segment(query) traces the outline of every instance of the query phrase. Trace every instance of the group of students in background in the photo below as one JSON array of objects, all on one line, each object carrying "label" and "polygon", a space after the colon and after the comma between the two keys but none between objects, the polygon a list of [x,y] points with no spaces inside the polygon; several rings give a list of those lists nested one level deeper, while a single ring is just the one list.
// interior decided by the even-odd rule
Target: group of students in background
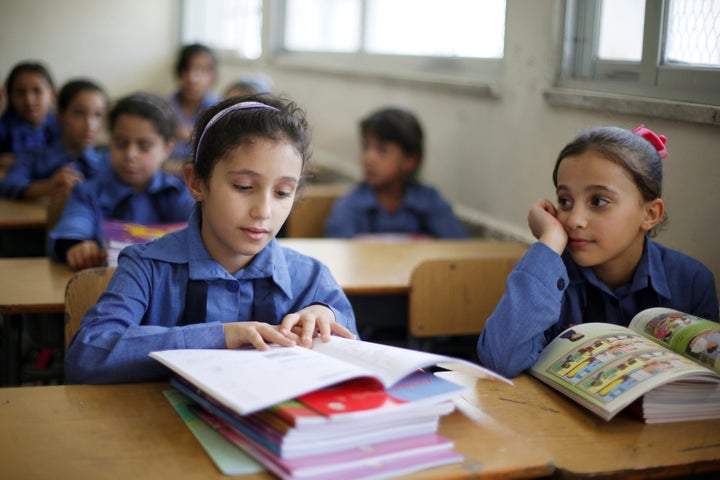
[{"label": "group of students in background", "polygon": [[[199,44],[182,48],[176,70],[181,89],[169,101],[147,93],[129,95],[116,102],[109,113],[109,155],[95,146],[108,102],[106,93],[91,81],[70,81],[59,92],[56,114],[52,111],[54,87],[49,73],[39,65],[24,64],[12,71],[6,83],[8,105],[0,123],[0,147],[16,154],[0,188],[3,196],[18,198],[70,193],[63,214],[49,235],[48,253],[77,269],[98,265],[104,260],[101,220],[105,218],[144,223],[188,222],[188,227],[147,244],[124,248],[108,289],[88,312],[65,357],[68,382],[109,383],[165,378],[169,373],[148,357],[149,351],[179,348],[236,348],[248,344],[264,350],[271,343],[308,346],[315,335],[357,337],[355,318],[347,297],[323,264],[277,244],[275,238],[290,212],[305,176],[308,157],[308,125],[301,107],[253,85],[236,85],[256,92],[232,91],[224,101],[210,93],[218,66],[211,50]],[[508,277],[507,290],[476,343],[479,361],[502,374],[515,376],[528,368],[555,333],[573,323],[601,320],[624,325],[643,308],[663,306],[718,321],[718,303],[713,275],[701,262],[649,240],[666,215],[661,191],[666,139],[645,128],[600,127],[582,132],[560,151],[552,174],[558,202],[541,199],[531,208],[527,221],[537,240]],[[359,123],[364,179],[346,196],[338,200],[325,224],[327,236],[350,238],[371,234],[396,234],[461,239],[468,235],[445,199],[433,188],[416,179],[423,159],[424,133],[417,117],[404,108],[387,108],[377,109]],[[174,157],[183,167],[170,174],[162,169]]]}]

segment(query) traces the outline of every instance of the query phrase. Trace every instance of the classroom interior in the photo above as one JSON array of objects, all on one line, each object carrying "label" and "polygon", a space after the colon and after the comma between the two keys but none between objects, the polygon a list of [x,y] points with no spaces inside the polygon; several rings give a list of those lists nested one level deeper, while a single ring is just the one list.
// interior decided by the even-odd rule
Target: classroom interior
[{"label": "classroom interior", "polygon": [[[253,62],[221,54],[216,93],[245,73],[263,73],[272,78],[275,92],[290,97],[306,110],[311,126],[315,183],[345,183],[360,180],[358,120],[383,105],[401,105],[416,113],[425,128],[426,152],[420,179],[440,190],[471,233],[474,241],[510,240],[525,248],[534,241],[527,225],[527,211],[538,198],[554,198],[551,174],[558,151],[582,128],[611,124],[629,129],[641,123],[668,137],[663,194],[670,221],[656,240],[702,261],[720,282],[720,187],[720,103],[699,106],[681,102],[653,101],[642,96],[590,98],[556,86],[565,0],[506,0],[505,54],[495,75],[472,82],[352,71],[330,66],[315,68],[268,54]],[[442,421],[440,433],[452,439],[465,462],[418,473],[414,478],[717,478],[720,462],[717,438],[718,420],[648,425],[627,414],[607,423],[528,376],[521,376],[515,386],[472,381],[469,394],[452,415]],[[99,471],[107,478],[225,478],[163,397],[165,382],[103,386],[70,385],[0,389],[0,471],[12,478],[96,478]],[[15,63],[28,59],[42,59],[50,68],[57,86],[76,76],[89,76],[102,84],[114,99],[139,90],[169,96],[177,89],[173,69],[181,39],[182,0],[62,0],[0,0],[0,78],[4,78]],[[395,284],[398,293],[372,298],[363,293],[362,278],[344,261],[341,280],[361,317],[380,319],[407,314],[407,292]],[[34,259],[32,271],[0,272],[0,285],[27,284],[50,267],[40,259]],[[51,289],[61,300],[69,273],[51,264],[52,274],[33,286],[36,290]],[[292,237],[288,244],[336,258],[345,254],[344,246],[327,249]],[[476,335],[447,344],[443,352],[463,357],[463,349],[473,348]],[[379,332],[370,324],[364,333],[392,344],[407,335]],[[64,304],[41,305],[42,314],[56,319]],[[57,383],[57,372],[52,372],[35,383]],[[21,324],[7,314],[3,328]],[[276,0],[263,0],[268,11],[278,8]],[[241,478],[272,478],[261,471]],[[402,256],[388,247],[388,256]]]},{"label": "classroom interior", "polygon": [[[400,78],[371,73],[355,74],[327,67],[319,71],[269,56],[251,62],[222,57],[216,89],[220,91],[245,72],[263,72],[272,78],[276,92],[289,96],[306,109],[313,132],[313,162],[350,178],[359,179],[357,122],[375,108],[389,104],[405,106],[417,113],[426,131],[426,155],[420,179],[438,188],[463,220],[478,227],[475,231],[533,242],[526,222],[528,209],[538,198],[554,196],[551,170],[559,150],[582,128],[604,125],[632,128],[641,123],[668,137],[669,158],[665,162],[664,194],[669,222],[656,240],[699,259],[720,279],[720,224],[717,207],[720,203],[720,115],[717,104],[706,106],[711,116],[691,122],[685,114],[693,104],[645,101],[636,97],[595,102],[577,99],[578,107],[547,100],[559,91],[554,85],[558,66],[564,2],[556,0],[508,0],[506,6],[505,48],[500,70],[492,80],[462,84],[413,78]],[[86,75],[96,78],[114,98],[142,89],[168,96],[176,89],[173,68],[181,37],[181,0],[105,2],[66,0],[62,2],[0,0],[0,74],[4,77],[15,62],[30,58],[43,59],[50,67],[58,85],[75,76]],[[268,11],[278,2],[266,2]]]}]

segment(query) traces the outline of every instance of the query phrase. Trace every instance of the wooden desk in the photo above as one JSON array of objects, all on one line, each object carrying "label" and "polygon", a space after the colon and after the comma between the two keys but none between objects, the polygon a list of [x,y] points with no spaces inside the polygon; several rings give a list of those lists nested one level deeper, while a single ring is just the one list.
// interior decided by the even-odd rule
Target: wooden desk
[{"label": "wooden desk", "polygon": [[334,239],[284,238],[279,240],[280,244],[316,258],[327,265],[335,278],[348,295],[376,295],[407,294],[412,269],[423,260],[433,258],[494,257],[510,257],[519,259],[526,251],[527,247],[517,242],[479,239],[457,240],[429,240],[383,241]]},{"label": "wooden desk", "polygon": [[[67,386],[31,387],[0,389],[0,462],[3,478],[103,479],[157,479],[168,478],[191,479],[227,478],[218,471],[203,449],[162,394],[162,390],[170,387],[165,383],[100,386]],[[553,468],[548,455],[542,450],[529,449],[526,441],[496,425],[478,425],[457,412],[441,420],[441,433],[454,440],[457,451],[467,456],[465,463],[431,469],[415,474],[413,478],[529,478],[551,475]],[[271,475],[263,473],[243,477],[254,479],[271,479]]]},{"label": "wooden desk", "polygon": [[45,229],[48,215],[48,200],[29,201],[6,199],[0,199],[0,230],[23,229]]},{"label": "wooden desk", "polygon": [[656,424],[646,424],[625,411],[607,422],[529,375],[523,375],[515,379],[515,387],[493,382],[478,382],[467,376],[455,373],[444,373],[440,375],[462,381],[474,387],[474,394],[465,398],[475,409],[476,415],[485,415],[513,430],[532,445],[531,449],[545,449],[549,451],[561,478],[606,478],[639,479],[674,477],[686,477],[720,471],[720,420]]},{"label": "wooden desk", "polygon": [[66,265],[53,261],[46,257],[31,258],[0,258],[0,314],[3,318],[2,353],[2,368],[0,385],[19,385],[18,373],[21,360],[20,341],[23,314],[64,313],[64,302],[65,286],[74,272]]}]

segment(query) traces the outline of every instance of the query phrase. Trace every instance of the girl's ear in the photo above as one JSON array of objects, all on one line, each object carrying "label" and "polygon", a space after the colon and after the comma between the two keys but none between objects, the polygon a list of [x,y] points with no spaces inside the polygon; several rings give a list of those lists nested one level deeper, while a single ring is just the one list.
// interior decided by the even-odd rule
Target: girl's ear
[{"label": "girl's ear", "polygon": [[641,227],[643,230],[648,231],[655,227],[663,218],[665,209],[663,200],[658,198],[648,202],[643,205],[644,217]]},{"label": "girl's ear", "polygon": [[402,162],[404,174],[409,177],[415,173],[418,168],[420,163],[420,159],[418,155],[414,154],[405,154]]},{"label": "girl's ear", "polygon": [[204,197],[203,194],[204,191],[202,187],[203,182],[200,178],[195,175],[194,169],[194,165],[188,162],[184,165],[183,170],[185,181],[189,191],[192,196],[197,202],[202,202]]}]

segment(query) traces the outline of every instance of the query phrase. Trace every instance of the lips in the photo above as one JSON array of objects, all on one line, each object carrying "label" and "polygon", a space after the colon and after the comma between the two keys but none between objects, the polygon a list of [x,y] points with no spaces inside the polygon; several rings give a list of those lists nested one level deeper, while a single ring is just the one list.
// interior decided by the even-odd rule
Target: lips
[{"label": "lips", "polygon": [[589,245],[594,242],[591,241],[591,240],[579,238],[570,238],[568,242],[569,246],[572,248],[581,248]]},{"label": "lips", "polygon": [[242,228],[248,237],[254,240],[260,240],[270,232],[268,230],[259,228]]}]

